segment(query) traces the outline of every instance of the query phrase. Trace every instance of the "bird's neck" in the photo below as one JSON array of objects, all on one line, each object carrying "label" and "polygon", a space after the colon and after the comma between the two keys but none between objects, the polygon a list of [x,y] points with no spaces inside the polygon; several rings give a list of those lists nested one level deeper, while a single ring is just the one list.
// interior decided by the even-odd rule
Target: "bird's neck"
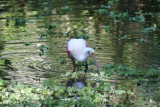
[{"label": "bird's neck", "polygon": [[90,48],[91,47],[86,47],[83,51],[81,55],[77,57],[75,55],[75,59],[76,59],[81,62],[86,61],[89,55],[89,52],[94,49]]},{"label": "bird's neck", "polygon": [[87,47],[83,50],[83,55],[87,57],[89,56],[89,52],[94,49],[91,49],[93,48]]},{"label": "bird's neck", "polygon": [[83,52],[80,58],[81,62],[87,60],[87,59],[89,55],[89,53],[92,48],[88,47],[86,47],[83,51]]}]

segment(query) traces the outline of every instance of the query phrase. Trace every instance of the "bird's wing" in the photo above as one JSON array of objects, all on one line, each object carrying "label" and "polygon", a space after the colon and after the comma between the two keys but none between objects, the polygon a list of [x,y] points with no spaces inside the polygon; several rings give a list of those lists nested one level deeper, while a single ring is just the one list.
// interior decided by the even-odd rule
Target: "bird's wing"
[{"label": "bird's wing", "polygon": [[80,57],[82,55],[83,51],[87,46],[86,41],[83,39],[71,39],[68,43],[67,48],[68,52],[74,57]]}]

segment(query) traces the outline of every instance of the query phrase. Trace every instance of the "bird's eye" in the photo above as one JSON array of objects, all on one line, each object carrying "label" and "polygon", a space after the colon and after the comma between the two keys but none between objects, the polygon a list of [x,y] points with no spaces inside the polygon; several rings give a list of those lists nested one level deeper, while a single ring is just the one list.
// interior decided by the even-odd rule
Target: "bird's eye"
[{"label": "bird's eye", "polygon": [[91,55],[95,54],[93,53],[92,51]]}]

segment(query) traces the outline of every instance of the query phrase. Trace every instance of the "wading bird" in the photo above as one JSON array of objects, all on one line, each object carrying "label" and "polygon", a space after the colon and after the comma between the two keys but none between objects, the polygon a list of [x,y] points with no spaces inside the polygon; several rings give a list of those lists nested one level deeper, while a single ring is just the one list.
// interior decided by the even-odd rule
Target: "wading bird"
[{"label": "wading bird", "polygon": [[98,70],[98,75],[100,72],[100,70],[96,60],[95,53],[94,49],[93,49],[89,47],[87,47],[86,41],[83,39],[72,39],[68,41],[67,47],[67,51],[68,55],[71,59],[73,64],[73,72],[75,72],[75,60],[79,61],[80,62],[85,62],[86,64],[85,68],[86,66],[85,73],[86,73],[88,69],[87,59],[90,55],[92,57],[95,63]]}]

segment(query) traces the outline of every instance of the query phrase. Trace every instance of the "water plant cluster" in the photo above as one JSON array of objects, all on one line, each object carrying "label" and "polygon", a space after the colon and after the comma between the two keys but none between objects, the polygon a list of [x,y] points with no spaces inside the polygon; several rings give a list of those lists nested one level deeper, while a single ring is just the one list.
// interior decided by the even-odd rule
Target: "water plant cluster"
[{"label": "water plant cluster", "polygon": [[132,68],[128,67],[124,65],[107,64],[102,67],[105,69],[105,73],[109,75],[114,75],[123,76],[127,78],[130,77],[135,78],[139,77],[137,78],[144,78],[142,79],[147,78],[157,78],[160,74],[160,68],[158,67],[157,69],[153,68],[151,68],[145,71],[141,70],[136,70]]},{"label": "water plant cluster", "polygon": [[[102,80],[108,78],[108,74],[107,76],[103,71],[100,75],[93,73],[92,73],[87,77],[91,80],[95,80],[99,81],[93,86],[89,81],[85,87],[78,89],[75,87],[67,87],[63,85],[57,81],[53,80],[49,80],[45,81],[42,87],[35,86],[31,85],[26,85],[18,83],[13,83],[15,82],[10,83],[1,79],[0,80],[1,93],[0,94],[0,103],[4,106],[27,106],[31,107],[46,106],[52,106],[63,107],[76,106],[80,107],[87,106],[91,106],[95,107],[106,106],[110,105],[112,97],[116,96],[123,97],[121,98],[126,97],[126,94],[132,97],[134,96],[134,92],[130,90],[118,89],[114,89],[109,82],[107,84]],[[76,81],[78,75],[77,73],[67,72],[64,76],[68,78],[69,79],[73,79],[73,77]]]},{"label": "water plant cluster", "polygon": [[[118,12],[115,10],[113,10],[113,6],[114,6],[120,1],[118,0],[109,0],[106,5],[101,5],[101,6],[97,11],[98,15],[102,15],[106,17],[107,18],[108,18],[112,19],[114,23],[119,23],[123,22],[128,23],[132,23],[136,22],[140,23],[141,26],[143,26],[143,29],[140,29],[139,32],[140,35],[148,35],[148,34],[153,32],[156,31],[157,27],[156,25],[150,25],[146,26],[144,25],[148,22],[146,22],[146,18],[144,17],[148,16],[152,16],[154,15],[150,12],[144,12],[138,11],[133,13],[135,14],[131,16],[127,11],[125,12],[119,12],[118,10]],[[103,28],[104,28],[106,32],[113,32],[113,28],[111,26],[107,25],[103,26]],[[144,38],[141,37],[140,40],[137,40],[141,42],[143,41],[141,40],[146,40],[142,42],[148,42],[147,41],[144,36]],[[125,36],[125,38],[122,37],[122,39],[126,39],[128,38],[128,34],[124,34]],[[116,32],[115,30],[114,32]],[[131,35],[130,33],[129,35]]]},{"label": "water plant cluster", "polygon": [[[150,69],[143,72],[139,70],[135,70],[126,66],[110,64],[105,64],[99,76],[98,74],[93,72],[87,73],[86,77],[85,75],[86,81],[85,79],[86,84],[85,87],[81,88],[77,88],[76,86],[71,87],[70,85],[66,87],[67,81],[68,81],[72,80],[76,82],[80,78],[82,78],[78,76],[83,75],[78,72],[67,72],[63,75],[62,76],[66,78],[66,82],[60,83],[63,81],[57,81],[53,79],[46,80],[43,82],[43,86],[37,86],[25,84],[21,84],[16,82],[11,82],[4,80],[0,79],[0,103],[4,106],[27,106],[31,107],[46,106],[52,106],[63,107],[76,106],[80,107],[87,106],[99,107],[104,106],[111,106],[116,105],[120,107],[124,107],[123,102],[120,100],[118,104],[116,104],[112,101],[115,97],[121,99],[128,99],[124,101],[127,102],[129,106],[130,105],[134,104],[133,100],[135,96],[135,92],[129,88],[124,86],[120,88],[117,88],[113,86],[111,81],[115,79],[116,78],[120,78],[116,75],[127,78],[124,80],[131,78],[135,79],[138,85],[141,80],[142,82],[142,79],[149,78],[157,78],[160,73],[160,68],[154,69]],[[155,97],[159,100],[160,98]],[[138,81],[136,80],[139,79]]]}]

